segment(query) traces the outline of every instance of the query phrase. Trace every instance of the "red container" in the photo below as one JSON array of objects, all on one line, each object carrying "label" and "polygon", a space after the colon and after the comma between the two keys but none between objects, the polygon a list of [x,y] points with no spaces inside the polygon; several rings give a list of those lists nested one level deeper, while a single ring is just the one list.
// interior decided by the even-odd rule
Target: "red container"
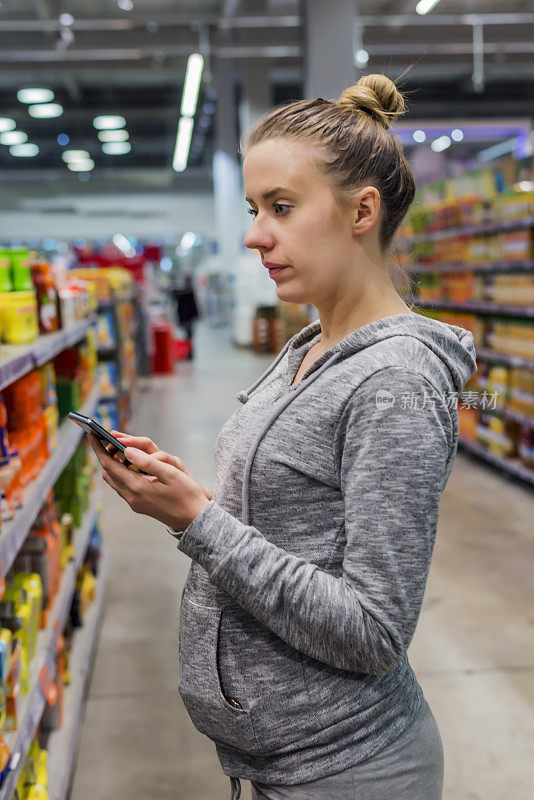
[{"label": "red container", "polygon": [[174,370],[173,363],[173,340],[172,327],[169,322],[159,322],[152,325],[153,343],[153,349],[152,368],[154,374],[172,374]]},{"label": "red container", "polygon": [[189,354],[191,350],[191,344],[189,340],[183,339],[174,339],[173,344],[173,355],[175,360],[181,360],[186,359]]}]

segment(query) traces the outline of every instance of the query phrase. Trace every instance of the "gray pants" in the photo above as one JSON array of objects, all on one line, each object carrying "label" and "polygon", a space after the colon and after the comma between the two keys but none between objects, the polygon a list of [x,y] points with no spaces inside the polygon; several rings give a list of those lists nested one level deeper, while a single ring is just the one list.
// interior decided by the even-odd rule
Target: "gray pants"
[{"label": "gray pants", "polygon": [[[430,708],[424,699],[422,709],[416,720],[398,739],[383,750],[370,758],[338,774],[297,785],[277,785],[252,782],[252,800],[393,800],[441,800],[443,780],[443,750],[439,730]],[[240,796],[234,792],[233,797]]]}]

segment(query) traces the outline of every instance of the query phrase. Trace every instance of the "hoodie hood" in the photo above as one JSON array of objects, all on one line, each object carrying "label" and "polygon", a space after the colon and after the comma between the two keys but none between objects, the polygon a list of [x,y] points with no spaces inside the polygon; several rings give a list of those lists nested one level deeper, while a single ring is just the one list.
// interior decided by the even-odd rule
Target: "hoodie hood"
[{"label": "hoodie hood", "polygon": [[[320,368],[328,361],[337,362],[358,352],[379,341],[394,337],[403,336],[414,338],[426,346],[448,369],[454,391],[460,392],[477,369],[475,347],[472,333],[464,328],[427,317],[415,312],[407,312],[378,319],[360,327],[330,348],[317,359],[310,368],[310,374]],[[288,353],[289,370],[292,377],[304,355],[321,337],[320,320],[315,320],[290,339],[265,373],[247,390],[239,393],[237,397],[242,403],[247,402],[249,395],[275,368],[281,359]]]}]

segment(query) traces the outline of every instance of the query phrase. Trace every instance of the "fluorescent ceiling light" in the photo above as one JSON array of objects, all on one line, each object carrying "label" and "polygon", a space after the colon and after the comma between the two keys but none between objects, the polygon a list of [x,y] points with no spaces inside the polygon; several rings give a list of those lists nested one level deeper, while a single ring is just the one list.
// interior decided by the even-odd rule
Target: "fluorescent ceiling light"
[{"label": "fluorescent ceiling light", "polygon": [[422,143],[425,142],[427,137],[425,132],[423,130],[419,129],[414,131],[412,136],[413,136],[414,141],[418,143]]},{"label": "fluorescent ceiling light", "polygon": [[12,145],[21,144],[27,142],[28,138],[27,134],[21,131],[14,130],[12,131],[8,131],[0,134],[0,143],[6,145]]},{"label": "fluorescent ceiling light", "polygon": [[483,162],[491,160],[515,151],[519,141],[518,137],[513,138],[499,143],[479,152],[476,157],[478,161],[482,161]]},{"label": "fluorescent ceiling light", "polygon": [[421,15],[427,14],[430,11],[438,4],[439,0],[420,0],[416,7],[416,12]]},{"label": "fluorescent ceiling light", "polygon": [[16,128],[16,122],[10,118],[0,117],[0,132],[3,132],[13,130]]},{"label": "fluorescent ceiling light", "polygon": [[112,155],[121,155],[129,153],[131,150],[131,144],[128,142],[107,142],[102,144],[102,149],[104,153]]},{"label": "fluorescent ceiling light", "polygon": [[36,118],[55,118],[61,116],[63,113],[63,108],[60,104],[54,103],[46,103],[42,104],[32,105],[28,107],[28,112],[31,117]]},{"label": "fluorescent ceiling light", "polygon": [[362,48],[357,51],[355,57],[356,64],[363,67],[368,63],[369,59],[369,55],[368,51]]},{"label": "fluorescent ceiling light", "polygon": [[92,159],[84,160],[74,161],[67,164],[69,170],[77,172],[87,172],[93,170],[95,165]]},{"label": "fluorescent ceiling light", "polygon": [[122,128],[126,125],[126,121],[123,116],[115,115],[102,115],[94,118],[93,123],[94,127],[98,130],[111,129],[118,129]]},{"label": "fluorescent ceiling light", "polygon": [[42,88],[25,88],[27,89],[22,89],[17,92],[17,97],[19,102],[28,104],[41,103],[48,103],[54,99],[54,92],[48,89]]},{"label": "fluorescent ceiling light", "polygon": [[36,144],[30,143],[25,143],[21,144],[14,145],[9,148],[11,154],[16,157],[33,157],[39,153],[39,148]]},{"label": "fluorescent ceiling light", "polygon": [[463,140],[464,138],[464,134],[462,130],[457,128],[451,132],[451,137],[454,141],[459,142]]},{"label": "fluorescent ceiling light", "polygon": [[204,60],[202,56],[198,53],[194,53],[189,56],[186,71],[181,106],[181,114],[184,116],[194,116],[196,109],[201,79]]},{"label": "fluorescent ceiling light", "polygon": [[184,171],[187,165],[188,158],[193,128],[194,122],[192,117],[180,117],[178,127],[173,160],[173,169],[178,172]]},{"label": "fluorescent ceiling light", "polygon": [[98,137],[101,142],[120,142],[125,141],[129,139],[129,135],[128,131],[120,129],[115,130],[102,130],[98,132]]},{"label": "fluorescent ceiling light", "polygon": [[188,231],[183,234],[180,244],[180,247],[184,250],[188,250],[193,247],[196,241],[196,235],[193,231]]},{"label": "fluorescent ceiling light", "polygon": [[431,144],[431,147],[434,152],[440,152],[446,149],[451,146],[451,140],[449,136],[444,135],[434,140]]},{"label": "fluorescent ceiling light", "polygon": [[62,153],[62,159],[68,163],[78,161],[90,160],[90,153],[85,150],[67,150]]},{"label": "fluorescent ceiling light", "polygon": [[133,257],[136,255],[136,251],[128,239],[121,233],[118,233],[113,236],[112,240],[115,246],[128,257]]},{"label": "fluorescent ceiling light", "polygon": [[134,8],[134,5],[133,0],[118,0],[117,4],[118,6],[121,10],[130,11]]},{"label": "fluorescent ceiling light", "polygon": [[59,21],[60,25],[67,27],[69,27],[73,25],[75,20],[74,19],[73,15],[69,13],[61,13],[59,17]]}]

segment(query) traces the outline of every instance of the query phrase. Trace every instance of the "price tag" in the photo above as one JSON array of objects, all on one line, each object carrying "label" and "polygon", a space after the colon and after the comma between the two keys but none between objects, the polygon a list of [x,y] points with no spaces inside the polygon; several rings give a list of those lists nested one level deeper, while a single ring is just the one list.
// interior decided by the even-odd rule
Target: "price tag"
[{"label": "price tag", "polygon": [[48,668],[45,663],[41,669],[39,679],[40,685],[44,695],[49,705],[53,707],[56,704],[58,696],[58,690],[56,685],[50,675]]},{"label": "price tag", "polygon": [[5,587],[6,589],[5,580],[5,571],[3,563],[1,557],[0,558],[0,600],[2,599],[5,593]]}]

